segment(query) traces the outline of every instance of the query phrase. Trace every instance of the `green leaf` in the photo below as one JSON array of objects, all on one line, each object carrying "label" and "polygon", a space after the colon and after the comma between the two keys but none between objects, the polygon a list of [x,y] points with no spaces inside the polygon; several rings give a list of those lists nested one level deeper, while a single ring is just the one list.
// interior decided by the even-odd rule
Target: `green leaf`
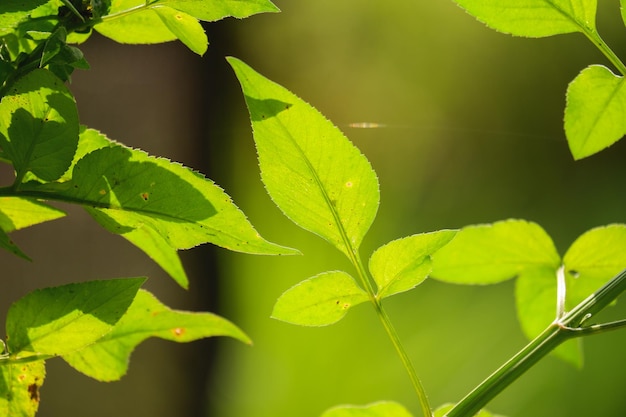
[{"label": "green leaf", "polygon": [[17,256],[29,261],[31,260],[10,238],[8,234],[4,231],[0,229],[0,248],[4,249],[12,253]]},{"label": "green leaf", "polygon": [[452,241],[433,255],[433,269],[430,277],[443,281],[464,284],[492,284],[510,279],[532,269],[551,268],[555,273],[560,264],[560,258],[549,235],[538,224],[521,220],[507,220],[491,224],[468,226],[460,230]]},{"label": "green leaf", "polygon": [[374,252],[369,262],[369,269],[376,282],[378,289],[377,297],[383,298],[398,293],[410,290],[424,281],[431,271],[431,255],[452,240],[457,231],[444,230],[430,233],[419,234],[393,241],[381,247]]},{"label": "green leaf", "polygon": [[279,12],[278,8],[268,0],[215,0],[208,2],[204,0],[160,0],[158,4],[166,5],[173,8],[187,13],[201,20],[210,22],[219,20],[226,17],[245,18],[257,13],[270,12]]},{"label": "green leaf", "polygon": [[345,136],[315,109],[284,88],[262,76],[241,61],[230,57],[229,61],[241,84],[252,122],[263,182],[276,205],[295,223],[305,229],[321,236],[352,259],[376,214],[379,201],[378,180],[369,162]]},{"label": "green leaf", "polygon": [[80,372],[101,381],[111,381],[118,380],[126,374],[130,356],[135,347],[148,338],[155,337],[177,342],[189,342],[200,339],[215,336],[228,336],[249,344],[250,340],[240,329],[225,319],[210,313],[201,313],[171,310],[164,305],[151,294],[144,290],[140,290],[129,309],[112,331],[88,347],[64,356],[63,359]]},{"label": "green leaf", "polygon": [[338,406],[332,408],[323,413],[321,417],[412,417],[412,416],[407,409],[398,403],[386,401],[378,402],[363,406],[346,405]]},{"label": "green leaf", "polygon": [[597,0],[453,0],[470,14],[491,28],[501,32],[518,36],[533,37],[542,37],[575,32],[588,32],[595,31],[595,20]]},{"label": "green leaf", "polygon": [[28,171],[45,181],[57,180],[69,167],[77,147],[79,125],[76,104],[70,92],[57,77],[47,70],[40,69],[31,72],[16,82],[0,103],[0,146],[13,164],[17,175],[18,183]]},{"label": "green leaf", "polygon": [[[246,253],[275,255],[300,253],[295,250],[276,245],[263,239],[222,189],[198,173],[166,159],[152,157],[141,151],[127,148],[110,142],[110,146],[101,147],[85,155],[73,167],[71,179],[61,184],[25,184],[38,192],[84,205],[92,216],[107,230],[121,235],[143,250],[182,286],[187,287],[188,281],[176,251],[209,242],[228,249]],[[95,146],[105,145],[105,141],[96,142]],[[89,135],[95,135],[94,131],[85,131]]]},{"label": "green leaf", "polygon": [[45,376],[45,361],[35,361],[27,363],[5,364],[0,363],[0,416],[15,417],[34,417],[38,409],[40,400],[39,393],[39,389],[43,383]]},{"label": "green leaf", "polygon": [[626,133],[626,119],[623,112],[626,107],[626,91],[623,77],[614,75],[608,68],[598,65],[592,65],[583,70],[568,86],[565,114],[565,131],[571,153],[576,160],[592,155],[611,145],[623,137]]},{"label": "green leaf", "polygon": [[567,287],[566,308],[571,309],[621,271],[626,268],[626,225],[620,224],[614,224],[591,229],[579,237],[570,247],[563,258],[567,273]]},{"label": "green leaf", "polygon": [[10,1],[4,1],[0,3],[0,36],[1,36],[11,33],[19,24],[21,22],[27,19],[36,8],[43,5],[49,1],[47,0],[12,0]]},{"label": "green leaf", "polygon": [[[444,404],[436,409],[434,413],[434,417],[445,417],[446,413],[450,411],[451,411],[454,406],[454,404]],[[479,412],[472,417],[505,417],[501,415],[492,414],[492,413],[484,409]]]},{"label": "green leaf", "polygon": [[332,324],[342,319],[350,308],[368,300],[368,295],[356,283],[350,275],[342,271],[330,271],[315,276],[299,283],[282,294],[277,301],[272,312],[272,318],[298,325],[307,326],[324,326]]},{"label": "green leaf", "polygon": [[7,335],[7,346],[12,358],[26,357],[33,354],[54,356],[66,354],[82,348],[96,341],[110,331],[125,313],[145,279],[141,278],[127,278],[71,284],[34,291],[19,300],[11,306],[7,315],[6,329]]},{"label": "green leaf", "polygon": [[206,51],[208,47],[208,40],[203,28],[197,19],[181,11],[168,7],[155,7],[153,9],[161,20],[170,31],[193,52],[199,55],[203,55]]}]

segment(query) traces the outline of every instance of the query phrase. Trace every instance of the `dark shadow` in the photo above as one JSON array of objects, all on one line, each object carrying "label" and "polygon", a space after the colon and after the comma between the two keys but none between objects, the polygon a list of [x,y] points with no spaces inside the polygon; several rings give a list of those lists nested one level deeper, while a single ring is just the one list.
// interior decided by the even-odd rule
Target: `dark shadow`
[{"label": "dark shadow", "polygon": [[251,121],[261,121],[276,116],[280,113],[289,109],[292,105],[292,104],[273,99],[268,99],[260,100],[247,95],[245,97],[250,113]]}]

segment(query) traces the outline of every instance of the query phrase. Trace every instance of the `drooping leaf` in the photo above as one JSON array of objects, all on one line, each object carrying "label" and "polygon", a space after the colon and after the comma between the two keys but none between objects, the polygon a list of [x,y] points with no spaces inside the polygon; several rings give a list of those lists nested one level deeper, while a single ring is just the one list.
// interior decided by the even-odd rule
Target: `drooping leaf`
[{"label": "drooping leaf", "polygon": [[350,308],[368,300],[367,293],[358,286],[353,277],[342,271],[330,271],[315,276],[299,283],[282,294],[277,301],[272,312],[272,318],[298,325],[307,326],[324,326],[332,324],[342,319]]},{"label": "drooping leaf", "polygon": [[85,348],[63,356],[64,360],[77,370],[91,377],[101,381],[116,381],[126,374],[130,356],[135,347],[148,338],[155,337],[177,342],[189,342],[203,338],[215,336],[229,336],[246,343],[250,343],[249,338],[238,328],[233,324],[225,319],[210,313],[201,313],[172,310],[164,305],[151,294],[144,290],[140,290],[129,309],[116,325],[113,330],[93,344]]},{"label": "drooping leaf", "polygon": [[208,47],[208,39],[201,25],[197,19],[181,11],[168,7],[163,6],[153,8],[154,11],[169,30],[193,52],[199,55],[203,55],[206,51]]},{"label": "drooping leaf", "polygon": [[533,37],[543,37],[574,32],[595,31],[595,19],[597,4],[597,0],[457,0],[453,0],[470,14],[491,28],[501,32],[518,36]]},{"label": "drooping leaf", "polygon": [[369,162],[345,136],[315,109],[284,88],[262,76],[241,61],[230,57],[229,61],[241,84],[252,122],[263,182],[271,197],[284,214],[301,227],[322,237],[348,256],[352,258],[376,215],[379,199],[378,180]]},{"label": "drooping leaf", "polygon": [[158,3],[187,13],[201,20],[210,22],[219,20],[226,17],[245,18],[257,13],[272,12],[279,12],[278,8],[268,0],[215,0],[208,2],[201,0],[160,0]]},{"label": "drooping leaf", "polygon": [[40,403],[39,389],[43,384],[45,376],[45,361],[36,361],[27,363],[5,364],[0,365],[0,416],[23,417],[35,417]]},{"label": "drooping leaf", "polygon": [[464,284],[492,284],[513,278],[528,270],[549,267],[556,271],[560,265],[560,257],[549,235],[538,224],[522,220],[507,220],[491,224],[468,226],[460,230],[451,242],[438,251],[433,256],[433,269],[430,277],[443,281]]},{"label": "drooping leaf", "polygon": [[564,257],[564,263],[567,273],[567,287],[566,308],[571,309],[621,271],[626,269],[626,225],[620,224],[613,224],[608,226],[591,229],[579,237],[570,247]]},{"label": "drooping leaf", "polygon": [[611,145],[623,137],[626,133],[626,122],[624,116],[624,109],[626,109],[626,89],[623,77],[614,75],[608,68],[600,65],[592,65],[583,70],[568,86],[565,114],[565,131],[571,153],[576,160],[592,155]]},{"label": "drooping leaf", "polygon": [[378,287],[377,296],[381,298],[409,290],[420,284],[428,275],[431,271],[431,255],[449,242],[455,236],[456,231],[445,230],[436,232],[419,234],[393,241],[381,247],[374,252],[369,261],[369,269]]},{"label": "drooping leaf", "polygon": [[[234,251],[257,254],[296,254],[298,251],[273,244],[263,239],[222,189],[198,173],[166,159],[151,157],[141,151],[128,148],[109,142],[109,146],[105,146],[88,153],[73,166],[71,180],[58,184],[24,184],[35,190],[84,205],[92,216],[107,230],[121,235],[143,250],[182,286],[186,287],[188,281],[177,253],[178,249],[186,249],[209,242]],[[95,141],[94,147],[107,143]],[[94,131],[86,131],[90,136]]]},{"label": "drooping leaf", "polygon": [[79,126],[76,104],[70,92],[57,77],[47,70],[39,69],[29,73],[16,82],[0,103],[0,146],[6,155],[12,162],[19,180],[29,172],[46,181],[57,180],[69,167],[77,147]]},{"label": "drooping leaf", "polygon": [[[434,417],[445,417],[446,413],[450,411],[451,411],[454,406],[454,404],[444,404],[436,409],[434,413]],[[492,413],[488,411],[483,409],[473,416],[474,417],[505,417],[501,415],[492,414]]]},{"label": "drooping leaf", "polygon": [[363,406],[347,405],[337,406],[330,409],[323,413],[321,417],[412,417],[408,410],[403,406],[397,403],[388,401],[382,401]]},{"label": "drooping leaf", "polygon": [[127,278],[101,281],[92,281],[36,290],[30,293],[13,304],[8,311],[6,325],[8,350],[13,358],[25,357],[33,354],[54,356],[66,354],[82,348],[94,342],[112,330],[131,304],[145,278]]}]

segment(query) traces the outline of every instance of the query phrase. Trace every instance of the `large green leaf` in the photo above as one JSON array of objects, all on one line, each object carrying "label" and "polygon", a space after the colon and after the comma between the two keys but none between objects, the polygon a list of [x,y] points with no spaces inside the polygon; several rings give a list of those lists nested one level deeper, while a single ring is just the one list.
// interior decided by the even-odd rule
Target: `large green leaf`
[{"label": "large green leaf", "polygon": [[412,417],[409,411],[403,406],[397,403],[388,401],[382,401],[363,406],[347,405],[337,406],[330,409],[323,413],[321,417]]},{"label": "large green leaf", "polygon": [[13,164],[19,181],[29,172],[46,181],[58,180],[69,167],[77,147],[79,128],[76,104],[70,92],[57,77],[47,70],[39,69],[29,73],[16,82],[0,103],[0,147]]},{"label": "large green leaf", "polygon": [[274,306],[272,317],[279,320],[304,326],[324,326],[332,324],[342,319],[350,308],[368,300],[368,295],[356,283],[353,277],[342,271],[330,271],[312,277],[294,286],[281,295]]},{"label": "large green leaf", "polygon": [[468,226],[460,230],[451,242],[438,251],[433,256],[433,264],[432,277],[439,280],[463,284],[491,284],[514,278],[526,270],[549,267],[556,271],[560,264],[560,257],[549,235],[538,224],[522,220],[507,220],[491,224]]},{"label": "large green leaf", "polygon": [[398,293],[410,290],[424,281],[431,271],[431,255],[452,240],[457,231],[444,230],[430,233],[419,234],[393,241],[381,247],[374,252],[369,261],[369,269],[378,287],[377,297],[383,298]]},{"label": "large green leaf", "polygon": [[94,342],[111,331],[130,306],[145,278],[128,278],[99,281],[92,281],[36,290],[17,301],[9,309],[6,322],[7,346],[12,358],[26,357],[30,355],[63,355],[80,349]]},{"label": "large green leaf", "polygon": [[613,277],[626,268],[626,226],[620,223],[592,229],[583,234],[570,246],[563,259],[567,274],[567,289],[566,306],[568,310],[572,308],[607,282]]},{"label": "large green leaf", "polygon": [[40,400],[39,393],[39,389],[44,382],[45,374],[45,361],[34,361],[36,362],[8,364],[0,364],[0,416],[13,417],[34,417],[38,409]]},{"label": "large green leaf", "polygon": [[262,76],[241,61],[234,58],[228,58],[241,84],[252,122],[263,182],[276,205],[293,221],[303,228],[319,235],[353,259],[357,249],[376,215],[379,199],[378,179],[367,159],[349,141],[345,136],[314,108],[284,88]]},{"label": "large green leaf", "polygon": [[597,0],[453,0],[469,13],[488,26],[498,31],[518,36],[533,37],[542,37],[574,32],[595,31],[595,19],[597,4]]},{"label": "large green leaf", "polygon": [[[29,183],[25,184],[29,191],[82,204],[95,219],[109,231],[121,235],[143,250],[182,286],[186,288],[188,281],[177,253],[178,249],[186,249],[209,242],[234,251],[258,254],[296,254],[298,251],[273,244],[263,239],[222,189],[198,173],[166,159],[152,157],[143,152],[118,145],[110,141],[107,147],[105,141],[91,138],[92,146],[97,147],[75,163],[69,180],[63,183],[45,184]],[[90,137],[97,134],[89,129],[86,133]]]},{"label": "large green leaf", "polygon": [[129,309],[116,325],[113,330],[93,344],[81,350],[63,356],[64,360],[77,370],[91,377],[101,381],[111,381],[120,379],[127,372],[130,355],[137,345],[151,337],[156,337],[177,342],[188,342],[214,336],[228,336],[250,344],[249,338],[237,327],[225,319],[210,313],[202,313],[170,310],[146,290],[140,290]]},{"label": "large green leaf", "polygon": [[594,154],[611,145],[623,137],[626,133],[626,118],[624,117],[626,108],[626,89],[623,77],[614,75],[608,68],[598,65],[592,65],[583,70],[570,84],[567,91],[567,102],[565,112],[565,132],[571,152],[575,159],[580,159]]}]

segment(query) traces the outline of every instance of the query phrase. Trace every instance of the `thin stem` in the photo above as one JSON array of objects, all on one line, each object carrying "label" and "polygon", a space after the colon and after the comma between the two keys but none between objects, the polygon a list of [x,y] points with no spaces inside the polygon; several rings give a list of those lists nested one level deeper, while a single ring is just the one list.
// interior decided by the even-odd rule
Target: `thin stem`
[{"label": "thin stem", "polygon": [[583,336],[626,326],[626,320],[594,326],[581,327],[585,321],[608,305],[626,290],[626,270],[624,270],[573,309],[551,324],[539,335],[471,392],[446,414],[447,417],[469,417],[474,415],[496,396],[537,362],[566,340],[575,337]]},{"label": "thin stem", "polygon": [[602,38],[596,30],[585,27],[583,27],[583,32],[588,39],[596,46],[615,67],[623,76],[626,76],[626,66]]}]

